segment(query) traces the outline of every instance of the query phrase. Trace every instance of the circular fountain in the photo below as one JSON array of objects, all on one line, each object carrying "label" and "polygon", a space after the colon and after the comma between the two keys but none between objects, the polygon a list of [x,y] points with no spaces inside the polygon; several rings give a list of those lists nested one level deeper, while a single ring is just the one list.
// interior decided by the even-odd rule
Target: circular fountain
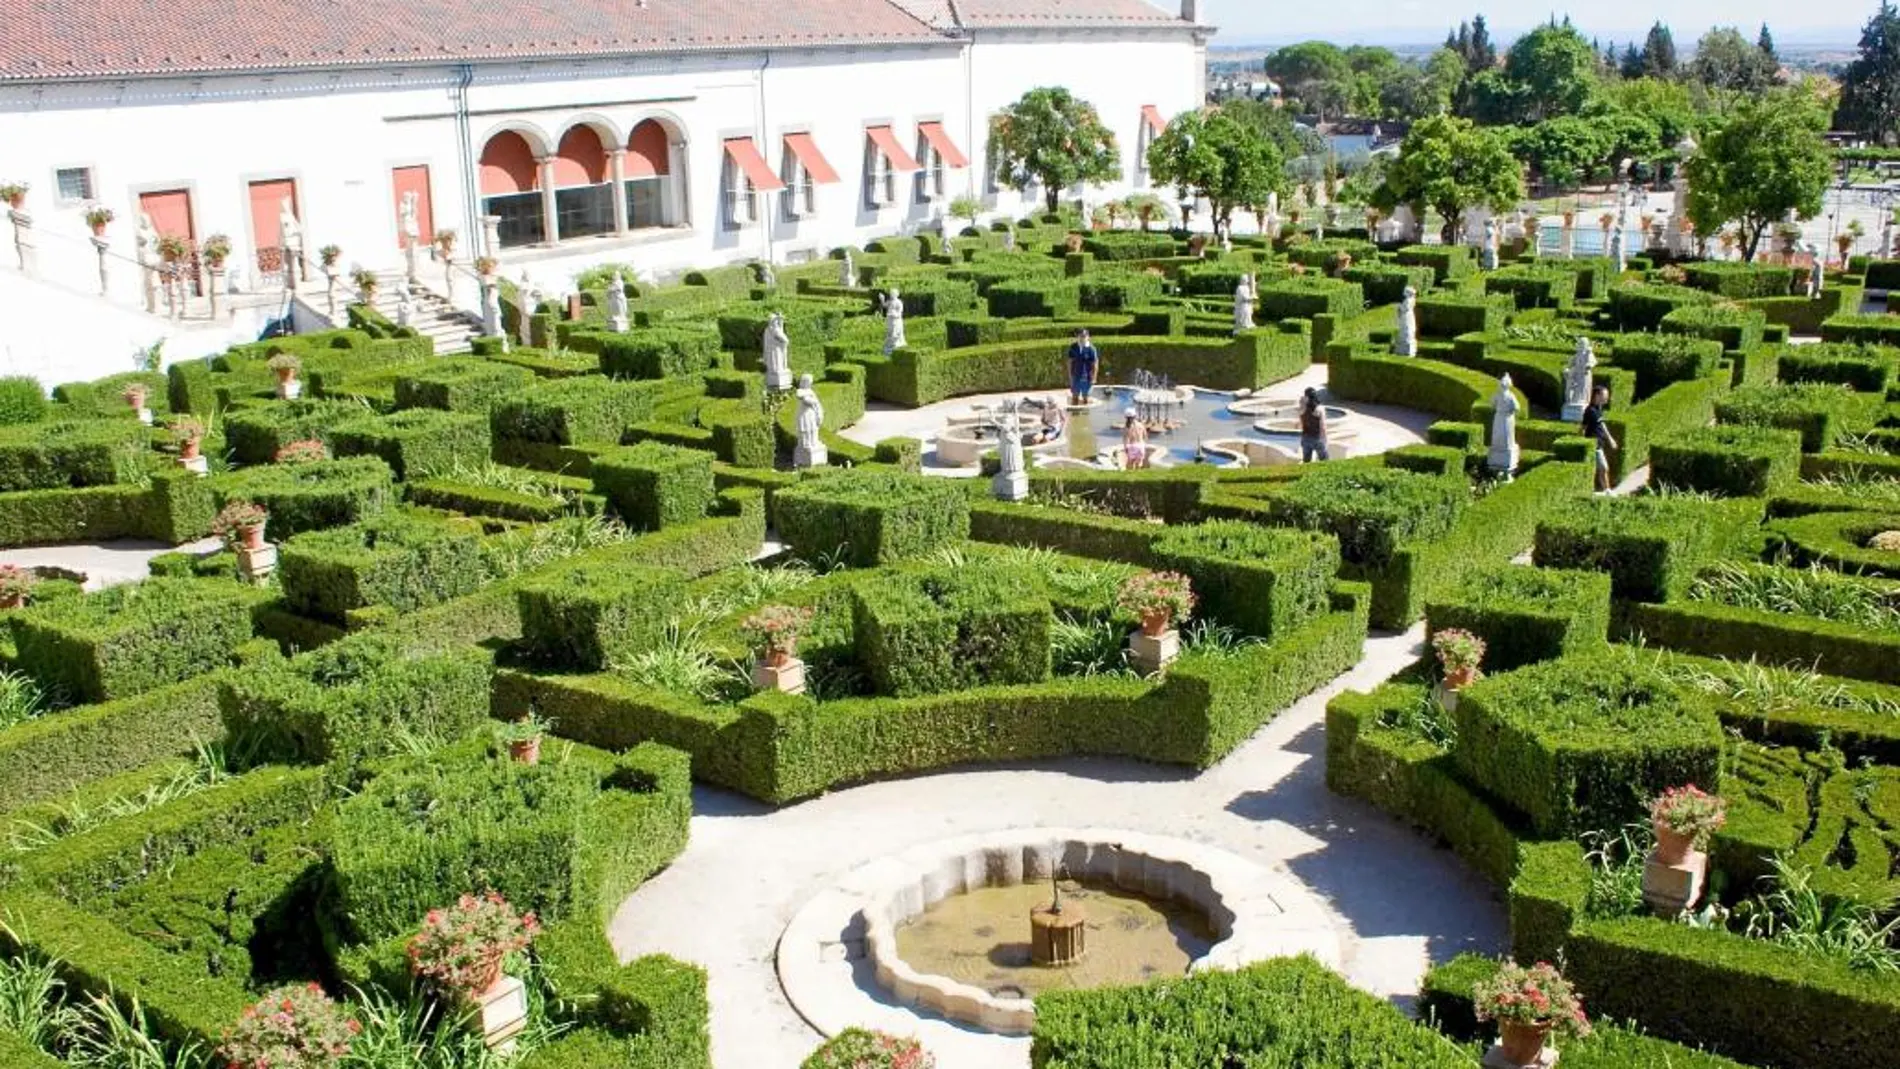
[{"label": "circular fountain", "polygon": [[1140,833],[1098,830],[1022,829],[923,846],[869,863],[808,903],[781,936],[776,963],[786,995],[805,1018],[825,1035],[890,1014],[890,1002],[1002,1035],[1024,1035],[1034,1027],[1034,996],[1042,991],[1124,985],[1307,952],[1335,966],[1342,960],[1342,942],[1331,918],[1305,888],[1282,871],[1261,867],[1213,846]]}]

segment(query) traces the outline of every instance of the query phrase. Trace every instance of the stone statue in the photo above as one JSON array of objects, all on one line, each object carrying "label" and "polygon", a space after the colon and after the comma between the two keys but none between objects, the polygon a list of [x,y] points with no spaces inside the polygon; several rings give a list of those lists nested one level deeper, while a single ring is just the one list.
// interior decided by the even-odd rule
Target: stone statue
[{"label": "stone statue", "polygon": [[157,247],[160,237],[149,214],[140,211],[135,240],[136,257],[142,268],[142,288],[146,312],[154,315],[157,310],[157,272],[158,260]]},{"label": "stone statue", "polygon": [[1316,221],[1315,227],[1314,238],[1315,243],[1325,241],[1326,222],[1323,218]]},{"label": "stone statue", "polygon": [[1621,225],[1617,225],[1610,234],[1608,255],[1612,263],[1614,274],[1619,277],[1627,270],[1627,261],[1624,231]]},{"label": "stone statue", "polygon": [[403,193],[400,206],[401,231],[408,245],[418,244],[421,239],[418,214],[418,196],[414,191]]},{"label": "stone statue", "polygon": [[1812,266],[1809,273],[1808,288],[1808,297],[1812,300],[1817,300],[1822,296],[1824,285],[1824,259],[1817,245],[1811,242],[1806,244],[1805,249],[1812,261]]},{"label": "stone statue", "polygon": [[1016,248],[1016,236],[1013,228],[1003,231],[1002,247],[1005,252],[1013,252]]},{"label": "stone statue", "polygon": [[302,261],[304,241],[301,227],[294,211],[291,198],[286,197],[281,200],[280,213],[280,239],[283,249],[286,288],[294,290],[303,279],[304,270]]},{"label": "stone statue", "polygon": [[411,327],[414,315],[414,306],[412,294],[407,285],[399,287],[396,321],[398,327]]},{"label": "stone statue", "polygon": [[886,320],[886,334],[883,352],[887,357],[899,349],[907,346],[904,318],[904,307],[899,289],[893,288],[888,292],[883,304],[883,310]]},{"label": "stone statue", "polygon": [[1394,349],[1395,355],[1403,357],[1415,357],[1417,353],[1417,330],[1416,311],[1417,293],[1414,287],[1407,285],[1403,291],[1397,314],[1397,331]]},{"label": "stone statue", "polygon": [[1491,429],[1491,441],[1487,461],[1487,468],[1499,478],[1508,480],[1519,464],[1521,455],[1515,436],[1519,405],[1513,392],[1511,376],[1507,373],[1500,377],[1498,389],[1491,400],[1494,411]]},{"label": "stone statue", "polygon": [[1255,329],[1254,310],[1256,298],[1252,275],[1243,275],[1235,291],[1233,307],[1235,333]]},{"label": "stone statue", "polygon": [[521,300],[521,306],[518,327],[519,341],[522,346],[530,348],[533,344],[531,319],[540,305],[542,294],[527,272],[524,271],[518,289]]},{"label": "stone statue", "polygon": [[852,251],[846,248],[842,260],[840,286],[846,288],[854,288],[858,285],[856,268]]},{"label": "stone statue", "polygon": [[608,304],[612,329],[616,332],[625,333],[629,328],[628,300],[625,290],[625,282],[621,273],[616,271],[612,278],[608,298]]},{"label": "stone statue", "polygon": [[484,278],[481,283],[483,335],[487,337],[500,337],[505,351],[508,343],[503,324],[500,299],[499,284],[492,279]]},{"label": "stone statue", "polygon": [[1579,337],[1575,352],[1564,373],[1564,401],[1560,417],[1567,422],[1579,421],[1589,404],[1594,381],[1594,370],[1597,360],[1591,340],[1587,337]]},{"label": "stone statue", "polygon": [[1487,218],[1484,223],[1483,240],[1481,255],[1482,270],[1491,271],[1498,268],[1500,259],[1498,226],[1495,219]]},{"label": "stone statue", "polygon": [[994,424],[998,436],[1000,468],[992,483],[993,494],[997,499],[1007,501],[1022,501],[1028,497],[1029,491],[1022,431],[1017,409],[1013,403],[1002,408],[997,415]]},{"label": "stone statue", "polygon": [[759,265],[759,279],[760,285],[766,288],[776,288],[776,276],[772,264],[768,261],[762,261]]},{"label": "stone statue", "polygon": [[1230,235],[1223,233],[1221,241],[1221,247],[1224,255],[1231,256],[1234,250]]},{"label": "stone statue", "polygon": [[797,442],[794,452],[794,467],[800,469],[822,467],[828,463],[828,455],[821,434],[825,413],[823,405],[816,392],[810,374],[800,375],[797,381],[796,399],[798,404],[796,423]]},{"label": "stone statue", "polygon": [[784,325],[783,313],[773,312],[770,316],[762,338],[762,361],[766,389],[774,391],[790,390],[793,385],[792,370],[789,361],[789,338]]}]

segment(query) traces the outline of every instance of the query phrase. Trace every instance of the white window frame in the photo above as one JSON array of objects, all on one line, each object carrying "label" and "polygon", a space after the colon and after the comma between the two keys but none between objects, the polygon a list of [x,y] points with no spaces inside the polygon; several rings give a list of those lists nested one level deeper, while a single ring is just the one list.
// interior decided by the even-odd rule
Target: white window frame
[{"label": "white window frame", "polygon": [[751,180],[729,150],[725,150],[722,179],[722,195],[726,223],[729,229],[739,229],[756,224],[758,220],[757,192]]},{"label": "white window frame", "polygon": [[867,203],[874,208],[885,208],[897,203],[896,172],[894,164],[872,138],[867,128],[865,136],[865,167],[864,174]]},{"label": "white window frame", "polygon": [[[54,183],[54,193],[57,205],[63,207],[78,206],[96,203],[98,191],[95,169],[91,164],[81,165],[57,166],[53,170]],[[75,171],[84,174],[86,193],[80,197],[67,197],[61,188],[60,179],[62,174]]]},{"label": "white window frame", "polygon": [[917,176],[918,183],[917,187],[919,203],[933,203],[944,198],[946,187],[946,167],[944,159],[933,143],[920,131],[918,137],[918,160],[923,165]]},{"label": "white window frame", "polygon": [[787,184],[783,192],[785,213],[789,219],[801,219],[815,217],[818,213],[816,195],[816,184],[804,162],[788,144],[784,148],[782,176]]}]

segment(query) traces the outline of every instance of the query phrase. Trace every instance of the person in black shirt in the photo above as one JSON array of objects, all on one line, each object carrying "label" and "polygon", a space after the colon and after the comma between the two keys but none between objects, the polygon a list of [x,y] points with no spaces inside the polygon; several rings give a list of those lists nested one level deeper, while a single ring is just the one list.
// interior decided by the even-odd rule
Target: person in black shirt
[{"label": "person in black shirt", "polygon": [[1330,460],[1324,412],[1317,389],[1307,388],[1303,395],[1299,412],[1300,439],[1303,463],[1311,463],[1316,456],[1320,461]]},{"label": "person in black shirt", "polygon": [[1595,485],[1598,493],[1608,492],[1611,488],[1611,470],[1609,452],[1619,447],[1605,420],[1605,413],[1610,401],[1610,392],[1606,385],[1597,385],[1593,390],[1590,404],[1582,415],[1581,434],[1594,442]]}]

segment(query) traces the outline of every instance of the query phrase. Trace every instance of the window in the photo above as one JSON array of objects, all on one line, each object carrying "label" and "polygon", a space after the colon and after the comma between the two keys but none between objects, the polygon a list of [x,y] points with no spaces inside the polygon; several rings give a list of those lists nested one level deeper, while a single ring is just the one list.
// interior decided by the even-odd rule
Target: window
[{"label": "window", "polygon": [[750,179],[729,153],[724,164],[724,183],[725,215],[728,226],[736,228],[757,222],[757,211],[755,191]]},{"label": "window", "polygon": [[928,202],[943,198],[945,190],[945,162],[943,156],[921,132],[918,139],[918,159],[923,164],[918,176],[918,201]]},{"label": "window", "polygon": [[866,173],[867,200],[872,207],[886,207],[896,202],[896,170],[887,154],[874,143],[867,142]]},{"label": "window", "polygon": [[785,212],[788,218],[797,219],[815,215],[817,210],[816,201],[816,183],[811,172],[799,158],[794,150],[788,145],[784,151],[783,172],[787,185],[784,194]]},{"label": "window", "polygon": [[93,178],[91,168],[87,167],[59,168],[55,172],[57,199],[62,204],[92,201],[95,195]]}]

